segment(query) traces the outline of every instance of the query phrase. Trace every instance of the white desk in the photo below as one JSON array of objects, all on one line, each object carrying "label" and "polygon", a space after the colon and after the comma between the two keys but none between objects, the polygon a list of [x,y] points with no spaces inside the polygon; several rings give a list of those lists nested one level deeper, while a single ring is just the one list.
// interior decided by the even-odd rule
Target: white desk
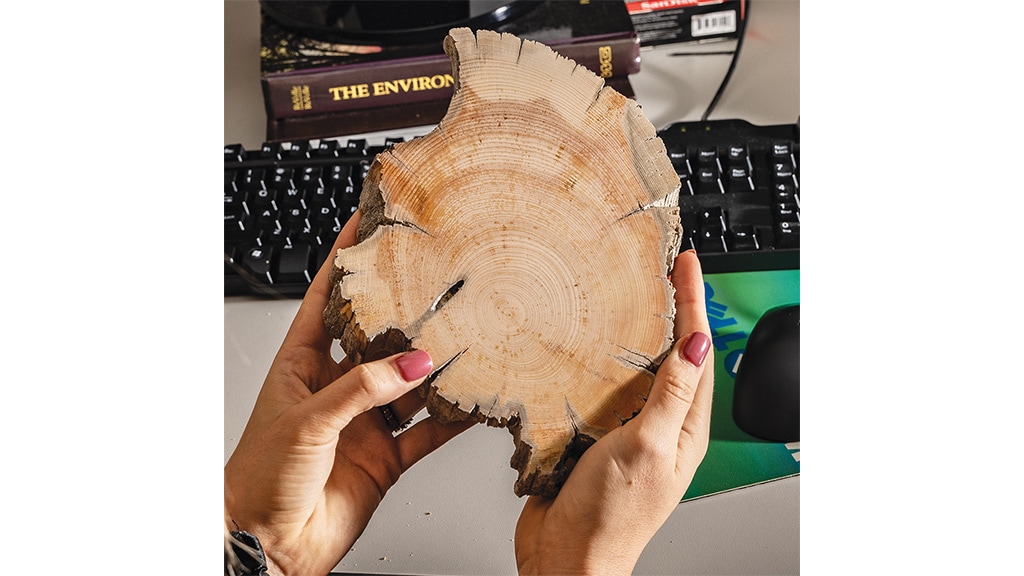
[{"label": "white desk", "polygon": [[[338,567],[337,572],[400,574],[514,574],[513,532],[523,501],[511,493],[516,474],[508,463],[514,446],[508,431],[476,425],[412,468],[389,493],[360,539]],[[636,567],[635,574],[795,574],[799,572],[799,476],[680,504],[645,550]],[[799,0],[754,0],[742,53],[732,79],[711,118],[743,118],[758,124],[795,123],[799,114]],[[272,359],[298,306],[298,300],[274,301],[232,296],[225,299],[225,463],[236,445]],[[729,65],[729,55],[673,56],[677,52],[730,50],[734,43],[718,43],[697,47],[666,46],[643,51],[641,73],[632,78],[637,100],[656,127],[661,128],[674,121],[699,119]],[[259,10],[256,0],[225,0],[225,143],[239,142],[251,148],[263,143],[266,123],[258,78]]]}]

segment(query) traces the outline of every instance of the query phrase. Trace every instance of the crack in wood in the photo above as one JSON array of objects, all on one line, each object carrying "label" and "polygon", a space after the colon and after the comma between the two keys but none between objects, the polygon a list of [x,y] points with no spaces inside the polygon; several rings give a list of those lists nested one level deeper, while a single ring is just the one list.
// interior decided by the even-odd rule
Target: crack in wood
[{"label": "crack in wood", "polygon": [[660,363],[649,357],[641,353],[629,349],[617,344],[612,344],[627,353],[630,356],[611,355],[617,360],[627,365],[633,366],[649,373],[653,376],[657,370]]},{"label": "crack in wood", "polygon": [[436,312],[442,308],[445,304],[461,290],[465,283],[465,279],[460,279],[453,284],[444,292],[437,297],[429,308],[430,312]]},{"label": "crack in wood", "polygon": [[455,294],[459,292],[465,283],[465,279],[460,279],[450,286],[446,291],[441,293],[424,313],[415,320],[410,322],[406,330],[410,335],[410,340],[416,339],[420,336],[423,325],[433,317]]},{"label": "crack in wood", "polygon": [[424,384],[432,387],[433,384],[441,374],[445,370],[462,355],[470,349],[467,347],[454,355],[439,366],[426,378]]},{"label": "crack in wood", "polygon": [[378,160],[382,162],[386,158],[393,162],[403,170],[415,176],[416,172],[409,167],[402,159],[395,155],[393,150],[389,149],[382,152],[380,157]]},{"label": "crack in wood", "polygon": [[668,195],[657,199],[645,205],[638,204],[637,208],[618,218],[616,222],[621,221],[627,218],[654,208],[672,208],[677,206],[673,203],[672,196]]},{"label": "crack in wood", "polygon": [[589,114],[591,109],[600,101],[602,93],[607,87],[602,80],[602,84],[600,88],[598,88],[594,95],[593,99],[589,104],[585,110],[585,114]]},{"label": "crack in wood", "polygon": [[578,422],[579,414],[572,405],[570,399],[566,396],[564,396],[566,412],[573,430],[574,436],[580,434]]}]

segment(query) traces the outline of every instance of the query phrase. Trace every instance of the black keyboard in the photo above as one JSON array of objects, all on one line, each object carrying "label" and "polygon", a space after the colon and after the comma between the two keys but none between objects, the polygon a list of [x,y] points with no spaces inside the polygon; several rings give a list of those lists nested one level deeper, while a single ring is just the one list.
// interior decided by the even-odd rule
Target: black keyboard
[{"label": "black keyboard", "polygon": [[[370,145],[364,138],[346,140],[315,140],[265,144],[258,150],[247,150],[239,144],[225,146],[224,239],[225,295],[249,294],[293,298],[302,297],[316,272],[330,254],[336,236],[357,206],[362,182],[375,155],[400,139]],[[800,222],[799,125],[758,126],[735,120],[675,123],[659,132],[681,182],[680,207],[684,236],[681,249],[696,248],[705,273],[799,268]]]},{"label": "black keyboard", "polygon": [[379,146],[370,146],[365,139],[352,139],[345,142],[324,139],[281,143],[266,143],[258,150],[247,150],[239,144],[225,146],[224,239],[225,295],[253,294],[286,297],[302,297],[322,263],[330,256],[331,248],[342,227],[357,207],[363,180],[375,155],[393,144],[390,140]]},{"label": "black keyboard", "polygon": [[797,124],[758,126],[739,120],[716,120],[712,121],[676,123],[658,132],[681,181],[680,208],[684,237],[681,249],[696,248],[704,273],[710,273],[799,268],[800,224],[799,147],[799,128]]}]

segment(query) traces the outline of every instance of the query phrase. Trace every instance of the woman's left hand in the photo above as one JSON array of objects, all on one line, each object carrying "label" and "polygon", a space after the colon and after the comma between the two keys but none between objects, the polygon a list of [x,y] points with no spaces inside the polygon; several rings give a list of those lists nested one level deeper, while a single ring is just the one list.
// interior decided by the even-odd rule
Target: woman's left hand
[{"label": "woman's left hand", "polygon": [[[390,406],[400,422],[412,417],[425,404],[415,389],[433,369],[429,353],[417,350],[354,366],[346,360],[337,363],[331,356],[332,339],[325,329],[322,315],[332,291],[327,277],[334,259],[328,259],[314,279],[273,362],[237,448],[225,467],[225,512],[229,530],[245,530],[260,539],[273,574],[326,574],[337,564],[360,535],[386,492],[411,465],[472,425],[472,421],[442,425],[429,416],[396,436],[377,407]],[[354,245],[358,211],[343,228],[334,246],[335,250]]]}]

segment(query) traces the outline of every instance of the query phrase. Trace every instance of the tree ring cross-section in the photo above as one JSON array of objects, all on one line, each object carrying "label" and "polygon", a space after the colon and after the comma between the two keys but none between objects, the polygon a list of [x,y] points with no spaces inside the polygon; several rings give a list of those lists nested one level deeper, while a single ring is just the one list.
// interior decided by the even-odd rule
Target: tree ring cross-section
[{"label": "tree ring cross-section", "polygon": [[471,420],[510,429],[514,442],[510,464],[518,473],[515,494],[553,496],[587,447],[637,414],[647,399],[655,372],[673,342],[674,290],[668,278],[682,235],[678,207],[679,180],[657,133],[636,102],[605,86],[603,79],[540,43],[490,31],[455,28],[443,43],[453,63],[456,86],[447,114],[428,135],[398,144],[374,158],[361,193],[357,243],[338,252],[332,271],[333,295],[323,315],[329,331],[353,361],[382,355],[416,347],[430,352],[436,368],[420,388],[430,414],[441,421]]}]

